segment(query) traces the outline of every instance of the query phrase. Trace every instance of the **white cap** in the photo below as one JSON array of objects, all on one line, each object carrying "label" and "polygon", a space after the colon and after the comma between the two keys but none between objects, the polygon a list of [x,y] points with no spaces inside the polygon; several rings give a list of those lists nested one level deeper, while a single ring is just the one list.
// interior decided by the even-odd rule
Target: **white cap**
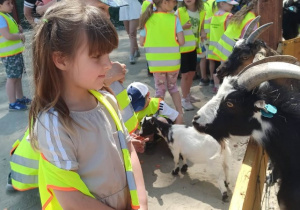
[{"label": "white cap", "polygon": [[142,96],[145,97],[149,91],[148,87],[146,87],[148,86],[144,84],[139,82],[135,82],[131,83],[127,88],[127,92],[130,88],[131,87],[133,87],[137,89],[138,89]]}]

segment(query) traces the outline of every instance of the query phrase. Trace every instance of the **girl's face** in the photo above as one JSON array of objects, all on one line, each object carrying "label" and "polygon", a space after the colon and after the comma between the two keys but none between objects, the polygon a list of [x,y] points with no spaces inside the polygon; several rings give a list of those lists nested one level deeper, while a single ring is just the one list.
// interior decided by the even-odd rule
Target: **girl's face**
[{"label": "girl's face", "polygon": [[231,12],[231,11],[233,7],[233,5],[229,4],[226,2],[221,2],[221,9],[222,9],[227,12]]},{"label": "girl's face", "polygon": [[13,9],[13,5],[11,0],[7,0],[2,3],[4,4],[0,4],[0,8],[1,12],[6,13],[11,13]]},{"label": "girl's face", "polygon": [[184,0],[184,2],[187,7],[187,8],[191,7],[195,5],[196,0]]},{"label": "girl's face", "polygon": [[163,0],[163,2],[161,6],[162,8],[165,12],[169,12],[173,11],[174,8],[177,4],[177,0]]},{"label": "girl's face", "polygon": [[75,57],[71,59],[67,59],[67,66],[64,79],[68,80],[68,83],[78,88],[87,90],[91,89],[98,90],[102,88],[104,84],[104,80],[107,72],[111,69],[112,65],[111,60],[110,62],[109,54],[105,54],[101,56],[96,54],[92,55],[89,55],[89,47],[87,41],[85,37],[81,45],[76,52]]}]

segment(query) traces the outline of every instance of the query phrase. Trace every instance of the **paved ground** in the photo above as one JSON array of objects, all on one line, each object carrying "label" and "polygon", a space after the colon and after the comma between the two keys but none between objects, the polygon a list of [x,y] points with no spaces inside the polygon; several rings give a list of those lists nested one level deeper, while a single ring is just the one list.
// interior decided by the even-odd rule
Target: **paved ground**
[{"label": "paved ground", "polygon": [[[149,197],[149,209],[228,209],[230,203],[222,203],[221,196],[216,184],[215,166],[209,165],[195,165],[189,168],[189,173],[184,176],[173,177],[170,173],[173,167],[173,161],[170,153],[163,141],[157,147],[155,153],[151,155],[142,154],[140,156]],[[37,190],[33,190],[25,192],[6,193],[5,188],[7,180],[7,176],[10,170],[9,161],[9,152],[14,141],[22,136],[27,125],[28,112],[8,112],[8,105],[5,90],[5,86],[6,76],[2,64],[0,67],[0,164],[1,171],[0,178],[0,209],[41,209]],[[154,85],[153,78],[147,75],[146,64],[144,54],[141,49],[142,55],[134,66],[128,63],[128,55],[129,43],[126,35],[124,31],[119,31],[120,43],[118,50],[112,53],[111,59],[115,61],[119,61],[127,64],[129,71],[126,77],[125,86],[131,82],[137,81],[146,83],[150,88],[150,93],[154,93]],[[234,141],[230,144],[232,151],[231,171],[230,180],[231,184],[230,188],[233,189],[242,158],[245,146]],[[211,88],[207,87],[201,88],[197,85],[199,80],[195,80],[191,92],[201,98],[201,102],[195,104],[195,111],[186,112],[184,116],[186,124],[191,124],[191,121],[197,109],[203,105],[206,101],[212,97],[212,93]],[[25,95],[30,97],[31,93],[30,88],[31,86],[29,77],[31,73],[30,60],[30,33],[27,31],[27,48],[24,54],[27,68],[27,74],[24,74],[23,85]],[[172,104],[170,97],[167,93],[166,99],[167,103]]]}]

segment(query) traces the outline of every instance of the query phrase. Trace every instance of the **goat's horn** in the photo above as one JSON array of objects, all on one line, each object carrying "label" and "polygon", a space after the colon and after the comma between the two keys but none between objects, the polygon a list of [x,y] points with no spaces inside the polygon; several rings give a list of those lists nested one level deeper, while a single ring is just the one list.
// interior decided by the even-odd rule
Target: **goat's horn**
[{"label": "goat's horn", "polygon": [[268,23],[261,26],[250,34],[250,35],[246,40],[247,45],[249,43],[254,43],[255,40],[266,30],[274,23],[272,22],[270,23]]},{"label": "goat's horn", "polygon": [[247,39],[251,33],[252,33],[254,28],[258,23],[260,19],[261,16],[257,16],[256,18],[251,21],[246,30],[242,38],[243,39]]},{"label": "goat's horn", "polygon": [[300,66],[288,63],[282,62],[269,62],[267,63],[263,63],[252,67],[240,74],[237,81],[238,85],[242,86],[248,90],[248,91],[252,90],[259,85],[264,82],[270,80],[282,78],[292,78],[300,80]]},{"label": "goat's horn", "polygon": [[295,57],[288,55],[274,55],[276,56],[271,56],[263,58],[263,59],[250,64],[245,67],[239,74],[240,75],[244,72],[248,70],[248,69],[253,67],[254,66],[264,63],[271,62],[282,62],[294,64],[299,66],[299,61]]}]

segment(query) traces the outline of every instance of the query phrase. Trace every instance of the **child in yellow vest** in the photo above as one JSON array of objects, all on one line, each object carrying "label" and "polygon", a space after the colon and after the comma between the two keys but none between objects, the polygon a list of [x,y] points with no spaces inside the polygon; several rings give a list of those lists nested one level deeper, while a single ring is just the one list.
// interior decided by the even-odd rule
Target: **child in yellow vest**
[{"label": "child in yellow vest", "polygon": [[95,7],[85,5],[77,0],[65,0],[57,3],[48,9],[37,27],[32,45],[33,49],[33,79],[35,91],[28,119],[32,119],[33,128],[29,125],[30,140],[32,145],[36,147],[41,154],[39,162],[39,189],[43,209],[102,209],[106,208],[121,209],[147,209],[147,200],[142,172],[136,153],[123,123],[116,99],[107,91],[103,87],[106,74],[112,65],[108,54],[118,46],[118,36],[114,27],[105,14]]},{"label": "child in yellow vest", "polygon": [[6,89],[7,94],[9,102],[9,110],[13,111],[26,110],[28,105],[30,104],[31,100],[27,98],[23,95],[22,84],[22,75],[25,68],[22,53],[24,49],[25,36],[22,32],[22,28],[16,22],[9,14],[13,9],[13,5],[12,0],[0,0],[0,39],[1,37],[0,46],[0,56],[3,63],[5,67],[7,76]]},{"label": "child in yellow vest", "polygon": [[127,92],[134,110],[136,113],[139,123],[146,116],[151,116],[155,114],[162,116],[164,116],[164,118],[168,119],[168,122],[177,124],[181,122],[182,121],[181,117],[183,117],[178,112],[166,104],[162,99],[150,97],[150,93],[148,88],[145,84],[138,82],[132,82],[127,88]]},{"label": "child in yellow vest", "polygon": [[[208,55],[210,72],[216,71],[215,70],[215,62],[220,62],[220,58],[214,54],[213,53],[214,49],[216,46],[221,37],[226,30],[229,20],[232,15],[230,12],[232,9],[234,5],[238,5],[238,2],[237,2],[233,0],[216,0],[218,11],[212,16],[210,26],[209,48]],[[215,75],[214,76],[214,92],[216,92],[219,87],[219,81]]]},{"label": "child in yellow vest", "polygon": [[[220,58],[222,62],[227,60],[227,59],[232,52],[232,51],[237,39],[242,38],[251,21],[255,19],[257,10],[257,4],[258,0],[249,0],[248,4],[247,4],[239,11],[234,14],[230,19],[230,21],[228,26],[225,32],[222,36],[218,42],[218,43],[213,52],[214,54]],[[256,29],[258,25],[257,25],[253,27],[253,31],[254,30]]]},{"label": "child in yellow vest", "polygon": [[153,73],[156,91],[155,96],[156,97],[164,99],[166,90],[168,89],[174,104],[179,114],[183,115],[181,104],[181,98],[176,84],[180,67],[180,52],[179,45],[184,45],[184,37],[182,28],[179,20],[172,12],[177,3],[177,0],[152,0],[156,7],[156,11],[153,11],[153,4],[150,4],[140,18],[140,30],[140,45],[145,47],[146,57],[149,67],[151,73]]},{"label": "child in yellow vest", "polygon": [[195,109],[194,108],[191,103],[199,102],[200,99],[190,94],[190,89],[196,72],[197,62],[197,54],[203,52],[199,49],[200,39],[199,41],[201,27],[203,30],[203,25],[205,14],[203,10],[203,4],[202,0],[184,0],[181,7],[179,7],[175,13],[179,18],[181,23],[184,30],[185,44],[180,47],[181,57],[181,65],[180,69],[181,73],[181,79],[182,101],[181,99],[182,107],[187,111]]}]

